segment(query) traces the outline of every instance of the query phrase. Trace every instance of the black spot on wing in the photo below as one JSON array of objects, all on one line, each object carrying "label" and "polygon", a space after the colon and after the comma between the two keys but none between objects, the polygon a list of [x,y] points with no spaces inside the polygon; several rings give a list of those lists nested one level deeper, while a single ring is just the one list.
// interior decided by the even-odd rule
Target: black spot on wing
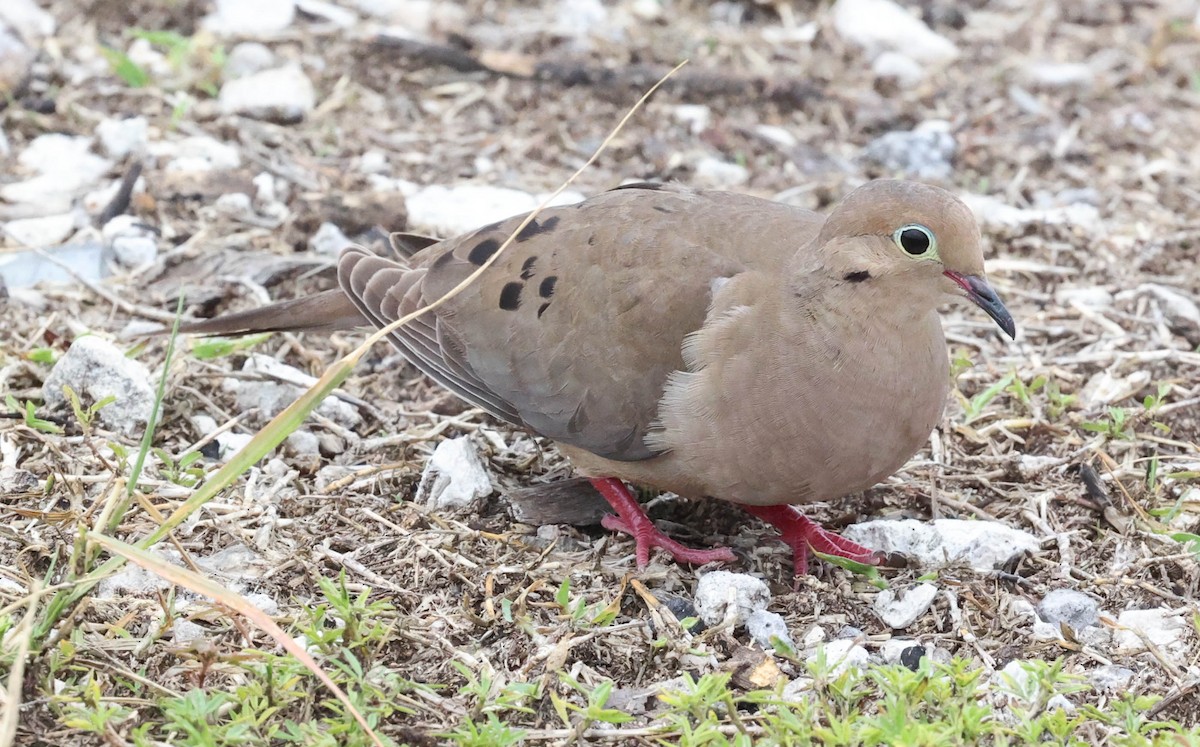
[{"label": "black spot on wing", "polygon": [[554,292],[557,280],[557,276],[547,276],[539,285],[539,296],[546,298],[550,298]]},{"label": "black spot on wing", "polygon": [[553,216],[540,222],[535,219],[517,234],[516,239],[517,242],[524,242],[531,238],[540,234],[550,232],[556,227],[560,220],[559,216]]},{"label": "black spot on wing", "polygon": [[513,311],[517,310],[520,306],[520,298],[523,287],[523,283],[513,281],[506,284],[502,289],[499,300],[499,306],[502,310]]},{"label": "black spot on wing", "polygon": [[500,242],[496,239],[490,238],[481,241],[473,247],[468,255],[468,261],[477,266],[481,266],[499,250]]},{"label": "black spot on wing", "polygon": [[854,283],[862,282],[869,279],[870,275],[869,271],[864,270],[847,273],[844,277],[844,280]]},{"label": "black spot on wing", "polygon": [[655,191],[665,190],[667,185],[662,183],[646,182],[636,182],[628,184],[621,185],[612,189],[612,191],[632,189],[637,189]]},{"label": "black spot on wing", "polygon": [[550,305],[549,301],[542,303],[539,307],[537,311],[537,317],[540,318]]},{"label": "black spot on wing", "polygon": [[534,275],[534,271],[537,260],[537,256],[532,256],[526,259],[522,265],[520,276],[522,280],[528,280]]}]

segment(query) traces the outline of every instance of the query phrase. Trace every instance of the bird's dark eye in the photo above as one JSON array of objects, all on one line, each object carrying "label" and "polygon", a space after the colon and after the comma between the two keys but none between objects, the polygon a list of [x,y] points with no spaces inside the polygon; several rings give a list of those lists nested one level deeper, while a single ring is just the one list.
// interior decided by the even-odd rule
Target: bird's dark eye
[{"label": "bird's dark eye", "polygon": [[930,256],[936,253],[936,241],[932,232],[925,226],[913,224],[902,227],[894,233],[894,241],[902,250],[911,256],[916,257]]}]

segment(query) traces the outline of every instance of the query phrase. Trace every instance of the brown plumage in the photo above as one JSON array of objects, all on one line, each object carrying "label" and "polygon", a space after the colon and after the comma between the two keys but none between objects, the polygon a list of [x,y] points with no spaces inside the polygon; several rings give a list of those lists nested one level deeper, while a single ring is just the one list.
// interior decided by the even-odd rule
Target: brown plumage
[{"label": "brown plumage", "polygon": [[[781,528],[802,569],[807,546],[869,561],[870,552],[828,533],[785,506],[839,497],[868,487],[895,471],[922,446],[941,415],[949,385],[947,351],[936,309],[945,300],[966,296],[985,309],[1010,336],[1013,320],[985,281],[979,229],[967,207],[946,191],[910,182],[876,181],[852,192],[827,216],[743,195],[640,184],[611,191],[572,206],[545,209],[480,278],[446,303],[396,331],[390,339],[414,365],[445,387],[496,417],[555,440],[619,511],[605,525],[635,534],[641,564],[655,544],[681,559],[701,562],[732,557],[725,551],[695,551],[676,545],[655,529],[618,480],[625,479],[686,495],[731,500]],[[184,325],[183,330],[208,334],[386,324],[447,293],[494,254],[524,216],[518,216],[444,242],[415,237],[395,260],[348,248],[338,262],[340,290],[227,317]]]}]

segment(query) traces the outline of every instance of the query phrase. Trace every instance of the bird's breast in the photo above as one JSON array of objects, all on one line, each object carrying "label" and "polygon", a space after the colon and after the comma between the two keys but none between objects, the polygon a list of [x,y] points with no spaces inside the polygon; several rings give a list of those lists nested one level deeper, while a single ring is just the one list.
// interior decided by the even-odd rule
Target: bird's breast
[{"label": "bird's breast", "polygon": [[867,488],[897,470],[923,446],[942,414],[949,384],[947,351],[938,317],[933,313],[905,327],[880,336],[877,322],[858,331],[853,324],[836,336],[812,335],[802,339],[729,351],[728,355],[671,382],[660,412],[662,444],[670,449],[662,474],[676,476],[675,484],[658,486],[690,494],[702,494],[748,504],[802,503],[830,499]]}]

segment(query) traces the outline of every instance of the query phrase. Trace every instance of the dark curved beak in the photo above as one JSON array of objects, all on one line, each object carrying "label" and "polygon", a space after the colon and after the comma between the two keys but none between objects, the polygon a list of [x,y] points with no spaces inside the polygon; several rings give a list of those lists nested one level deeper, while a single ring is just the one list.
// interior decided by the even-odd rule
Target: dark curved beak
[{"label": "dark curved beak", "polygon": [[1010,313],[986,279],[977,275],[964,275],[947,269],[944,274],[963,288],[967,297],[988,314],[1009,337],[1015,340],[1016,330],[1015,323]]}]

